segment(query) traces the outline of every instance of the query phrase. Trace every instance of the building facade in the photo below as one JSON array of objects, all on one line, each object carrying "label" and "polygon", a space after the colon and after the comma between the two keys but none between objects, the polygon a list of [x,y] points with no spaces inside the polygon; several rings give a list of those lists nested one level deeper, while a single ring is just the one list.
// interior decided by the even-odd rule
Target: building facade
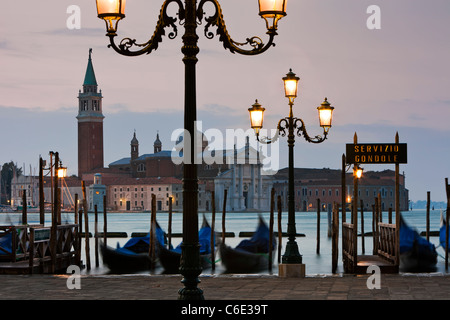
[{"label": "building facade", "polygon": [[158,178],[131,178],[119,178],[109,182],[107,188],[107,203],[111,210],[118,211],[151,211],[152,193],[156,198],[156,207],[157,211],[168,211],[170,198],[172,198],[172,210],[177,211],[181,206],[180,200],[182,189],[182,181],[172,177]]},{"label": "building facade", "polygon": [[[317,211],[317,199],[320,199],[320,207],[321,211],[326,211],[332,208],[333,203],[341,204],[342,200],[342,193],[341,170],[325,169],[305,169],[295,168],[295,205],[296,211]],[[386,211],[390,208],[395,209],[395,172],[391,170],[386,170],[379,172],[373,171],[365,172],[362,177],[358,182],[358,208],[360,208],[360,203],[362,200],[364,210],[371,211],[376,198],[380,197],[382,210]],[[281,196],[283,208],[287,210],[288,193],[287,168],[282,170],[277,174],[275,184],[276,194]],[[409,192],[405,185],[405,177],[402,173],[399,180],[400,200],[399,198],[400,210],[407,211],[409,207]],[[346,173],[345,196],[347,205],[352,204],[354,186],[352,173]]]},{"label": "building facade", "polygon": [[[23,206],[32,207],[37,207],[39,204],[39,180],[37,177],[30,175],[29,176],[23,175],[18,176],[14,175],[11,182],[11,199],[10,203],[11,207],[15,209],[19,209]],[[23,199],[24,192],[26,195],[26,200],[24,204]]]}]

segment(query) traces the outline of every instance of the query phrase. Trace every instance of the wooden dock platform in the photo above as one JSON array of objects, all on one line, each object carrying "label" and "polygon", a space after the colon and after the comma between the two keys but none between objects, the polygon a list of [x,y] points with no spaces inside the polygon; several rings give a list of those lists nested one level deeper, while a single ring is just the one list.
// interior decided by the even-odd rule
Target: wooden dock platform
[{"label": "wooden dock platform", "polygon": [[0,226],[0,232],[1,236],[10,236],[10,243],[6,246],[0,246],[0,274],[28,274],[39,273],[43,274],[58,273],[65,273],[69,265],[81,265],[80,240],[77,224],[66,224],[64,225],[57,225],[55,229],[38,225]]},{"label": "wooden dock platform", "polygon": [[399,273],[399,266],[394,264],[389,261],[378,255],[357,255],[357,262],[355,270],[355,274],[366,274],[368,266],[374,265],[379,267],[382,274],[389,273]]}]

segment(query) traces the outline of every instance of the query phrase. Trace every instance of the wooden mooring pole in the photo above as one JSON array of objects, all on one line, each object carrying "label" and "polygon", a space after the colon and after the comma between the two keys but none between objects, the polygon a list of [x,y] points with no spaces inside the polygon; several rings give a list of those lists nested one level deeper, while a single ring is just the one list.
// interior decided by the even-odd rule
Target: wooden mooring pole
[{"label": "wooden mooring pole", "polygon": [[376,255],[377,253],[377,248],[376,243],[377,245],[376,236],[376,225],[377,213],[376,215],[377,209],[377,201],[375,197],[375,202],[372,206],[372,230],[373,248],[373,252],[372,250],[373,255]]},{"label": "wooden mooring pole", "polygon": [[172,237],[172,204],[173,198],[171,197],[169,197],[169,204],[168,221],[168,249],[172,248],[171,247]]},{"label": "wooden mooring pole", "polygon": [[332,229],[332,273],[336,273],[337,269],[338,261],[338,246],[339,240],[338,242],[339,236],[339,204],[335,203],[334,202],[333,208]]},{"label": "wooden mooring pole", "polygon": [[275,189],[273,188],[272,187],[271,194],[270,216],[269,223],[269,250],[268,269],[270,274],[272,273],[273,259],[273,233],[274,215],[274,211],[275,203],[274,199],[275,195]]},{"label": "wooden mooring pole", "polygon": [[94,205],[94,233],[95,257],[95,265],[97,269],[99,266],[99,260],[98,241],[98,210],[97,205]]},{"label": "wooden mooring pole", "polygon": [[43,225],[45,224],[45,207],[44,186],[44,180],[43,176],[44,164],[42,157],[40,157],[39,162],[39,202],[40,220],[40,224]]},{"label": "wooden mooring pole", "polygon": [[78,224],[78,193],[75,193],[74,198],[75,199],[74,202],[74,224]]},{"label": "wooden mooring pole", "polygon": [[392,224],[392,213],[393,211],[391,206],[388,210],[389,210],[388,213],[389,224]]},{"label": "wooden mooring pole", "polygon": [[446,233],[445,246],[445,266],[446,272],[448,269],[448,261],[449,241],[449,229],[450,205],[450,187],[448,183],[448,178],[445,178],[445,182],[447,199],[446,221]]},{"label": "wooden mooring pole", "polygon": [[364,226],[364,206],[362,198],[360,201],[361,219],[361,238],[362,254],[365,254],[365,243]]},{"label": "wooden mooring pole", "polygon": [[90,258],[89,233],[88,212],[88,204],[86,198],[86,192],[85,181],[82,181],[83,204],[84,219],[85,225],[85,243],[86,263],[86,271],[90,271],[91,267]]},{"label": "wooden mooring pole", "polygon": [[215,270],[215,192],[213,191],[212,190],[211,195],[212,212],[211,223],[211,236],[210,241],[211,245],[211,267],[213,274]]},{"label": "wooden mooring pole", "polygon": [[317,202],[317,226],[316,243],[316,254],[320,254],[320,200],[318,197]]},{"label": "wooden mooring pole", "polygon": [[225,223],[226,209],[227,193],[227,189],[225,189],[224,192],[223,208],[222,215],[222,244],[225,244],[225,236],[226,230]]},{"label": "wooden mooring pole", "polygon": [[27,200],[26,191],[25,189],[21,191],[23,191],[22,198],[22,225],[26,225],[27,223]]},{"label": "wooden mooring pole", "polygon": [[78,217],[79,217],[78,221],[79,229],[78,246],[80,253],[80,261],[78,262],[81,262],[81,251],[82,243],[83,223],[83,210],[80,208],[78,212]]},{"label": "wooden mooring pole", "polygon": [[282,226],[281,222],[282,218],[282,207],[281,196],[279,195],[277,200],[278,214],[278,251],[277,249],[278,255],[278,264],[280,264],[281,260],[282,239]]},{"label": "wooden mooring pole", "polygon": [[427,194],[426,214],[426,240],[429,241],[430,225],[430,191],[428,191]]},{"label": "wooden mooring pole", "polygon": [[105,247],[107,244],[107,202],[106,195],[104,195],[103,198],[103,240]]},{"label": "wooden mooring pole", "polygon": [[156,229],[156,195],[152,193],[151,198],[152,196],[151,209],[151,215],[150,232],[149,239],[150,243],[149,248],[150,268],[153,272],[155,266],[156,256],[155,247],[156,233],[155,235]]},{"label": "wooden mooring pole", "polygon": [[[395,163],[395,211],[396,215],[395,244],[395,264],[398,268],[400,264],[400,213],[401,215],[400,208],[400,184],[399,180],[400,178],[399,167],[399,163]],[[397,131],[395,138],[395,143],[399,145],[399,136]]]}]

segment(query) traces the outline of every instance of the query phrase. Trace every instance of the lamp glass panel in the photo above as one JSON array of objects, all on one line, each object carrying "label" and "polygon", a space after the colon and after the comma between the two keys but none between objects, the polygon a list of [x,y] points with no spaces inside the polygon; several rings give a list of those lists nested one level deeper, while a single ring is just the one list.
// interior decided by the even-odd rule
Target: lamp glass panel
[{"label": "lamp glass panel", "polygon": [[250,111],[251,128],[252,127],[253,129],[260,128],[258,129],[262,128],[263,120],[263,115],[264,111],[262,110],[252,110],[254,111]]},{"label": "lamp glass panel", "polygon": [[357,168],[356,171],[356,176],[359,180],[362,176],[363,170],[359,168]]},{"label": "lamp glass panel", "polygon": [[323,108],[325,109],[319,109],[319,116],[320,126],[325,127],[331,127],[332,119],[332,109],[327,109]]},{"label": "lamp glass panel", "polygon": [[285,0],[260,0],[259,2],[260,8],[260,12],[270,11],[275,12],[273,11],[281,12],[285,13]]},{"label": "lamp glass panel", "polygon": [[67,175],[67,168],[58,168],[58,177],[61,178],[65,178]]},{"label": "lamp glass panel", "polygon": [[124,14],[125,10],[125,8],[126,0],[97,0],[97,6],[98,14],[110,14],[113,16],[119,14]]},{"label": "lamp glass panel", "polygon": [[285,80],[285,93],[286,97],[297,97],[297,92],[298,80],[293,79],[291,80]]}]

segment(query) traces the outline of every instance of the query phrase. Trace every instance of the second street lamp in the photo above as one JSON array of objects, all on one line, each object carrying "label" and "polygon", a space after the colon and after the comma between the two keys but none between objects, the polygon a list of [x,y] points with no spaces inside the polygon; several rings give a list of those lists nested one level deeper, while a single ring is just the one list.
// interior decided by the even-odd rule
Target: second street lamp
[{"label": "second street lamp", "polygon": [[[293,117],[293,108],[294,100],[297,96],[299,78],[290,70],[288,74],[283,79],[284,83],[285,95],[289,100],[289,116],[281,119],[278,123],[276,136],[272,138],[262,137],[260,139],[259,133],[263,123],[263,116],[265,109],[256,101],[249,110],[250,116],[251,126],[255,131],[256,137],[259,142],[268,144],[277,141],[279,134],[285,137],[287,129],[288,133],[289,161],[288,168],[288,227],[287,231],[288,235],[288,241],[286,245],[285,253],[282,257],[282,265],[280,265],[280,275],[289,275],[288,273],[299,275],[298,271],[287,271],[288,268],[282,271],[282,268],[292,265],[302,265],[302,257],[299,252],[297,244],[295,240],[296,235],[295,216],[294,170],[294,152],[295,135],[304,137],[307,142],[314,143],[320,143],[327,139],[328,132],[331,126],[332,118],[332,114],[334,109],[325,98],[324,102],[318,108],[320,125],[323,129],[323,136],[316,136],[312,138],[307,134],[303,119]],[[304,269],[300,273],[304,273]]]},{"label": "second street lamp", "polygon": [[[173,30],[168,33],[168,38],[173,39],[177,36],[178,30],[176,25],[177,19],[168,14],[169,5],[174,4],[178,6],[177,16],[185,31],[182,37],[183,43],[181,50],[184,55],[183,60],[185,67],[184,124],[184,128],[191,138],[189,146],[184,145],[185,150],[192,150],[184,153],[185,157],[183,168],[183,240],[180,272],[183,276],[182,282],[184,286],[179,292],[179,299],[203,299],[203,292],[196,286],[200,282],[198,276],[201,272],[198,235],[198,187],[197,166],[194,159],[195,155],[195,143],[194,134],[196,130],[195,123],[197,118],[196,111],[196,71],[197,55],[199,51],[197,44],[199,38],[196,31],[198,25],[202,24],[204,18],[204,35],[209,39],[214,38],[214,33],[210,31],[210,27],[217,27],[216,33],[225,48],[231,52],[246,55],[257,55],[264,52],[274,45],[273,41],[276,34],[278,20],[286,15],[286,0],[259,0],[259,14],[266,22],[267,34],[269,38],[265,45],[260,38],[255,36],[246,39],[243,43],[234,41],[228,33],[218,0],[200,0],[197,6],[197,0],[165,0],[162,5],[156,27],[150,39],[144,43],[137,43],[135,39],[127,38],[122,39],[119,44],[115,43],[118,22],[125,17],[125,0],[97,0],[98,17],[106,21],[107,36],[111,39],[109,46],[120,54],[127,56],[136,56],[148,54],[157,49],[159,44],[166,33],[165,28],[169,27]],[[204,6],[208,3],[212,4],[215,11],[213,15],[205,17]]]}]

